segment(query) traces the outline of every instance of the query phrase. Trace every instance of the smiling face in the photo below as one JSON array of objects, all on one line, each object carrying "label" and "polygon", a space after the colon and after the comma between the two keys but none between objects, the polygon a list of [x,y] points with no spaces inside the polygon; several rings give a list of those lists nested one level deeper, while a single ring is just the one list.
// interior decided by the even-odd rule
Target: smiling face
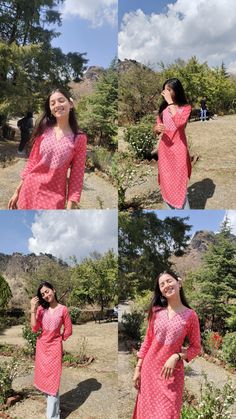
[{"label": "smiling face", "polygon": [[55,292],[54,288],[53,290],[45,286],[43,286],[40,291],[40,293],[43,299],[44,300],[50,304],[50,303],[54,302],[55,298]]},{"label": "smiling face", "polygon": [[52,115],[57,119],[68,117],[70,111],[73,107],[73,103],[66,98],[62,93],[58,91],[59,92],[55,92],[50,96],[49,103],[50,110]]},{"label": "smiling face", "polygon": [[179,295],[181,284],[180,286],[180,281],[178,281],[173,277],[169,274],[165,273],[166,274],[161,275],[159,279],[159,286],[161,294],[167,299],[171,298],[174,296]]}]

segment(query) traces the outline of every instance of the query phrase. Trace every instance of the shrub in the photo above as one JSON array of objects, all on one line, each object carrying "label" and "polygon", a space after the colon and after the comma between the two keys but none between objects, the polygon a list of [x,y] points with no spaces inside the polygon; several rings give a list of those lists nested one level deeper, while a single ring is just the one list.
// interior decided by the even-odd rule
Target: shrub
[{"label": "shrub", "polygon": [[147,290],[140,295],[137,295],[134,302],[135,308],[139,311],[148,311],[148,310],[150,306],[151,300],[153,295],[153,291]]},{"label": "shrub", "polygon": [[69,311],[72,323],[73,324],[79,324],[80,320],[81,309],[80,309],[77,307],[70,307]]},{"label": "shrub", "polygon": [[194,406],[184,403],[181,415],[181,419],[229,419],[232,417],[229,411],[230,406],[232,406],[234,402],[234,396],[235,390],[229,382],[225,384],[222,389],[217,388],[212,381],[208,381],[206,375],[204,375],[204,383],[201,389],[201,394],[200,401],[198,405]]},{"label": "shrub", "polygon": [[25,324],[23,328],[23,333],[22,335],[25,340],[26,338],[27,344],[27,348],[28,346],[29,352],[32,356],[33,355],[35,354],[37,337],[40,333],[41,332],[36,333],[32,332],[31,328],[29,324]]},{"label": "shrub", "polygon": [[145,158],[152,150],[153,148],[156,144],[157,140],[155,135],[153,132],[153,124],[140,122],[142,123],[136,124],[138,125],[131,126],[126,129],[125,136],[126,141],[130,144],[134,151],[137,157],[141,159]]},{"label": "shrub", "polygon": [[91,153],[91,155],[92,165],[97,169],[109,175],[110,173],[114,152],[112,152],[103,147],[94,147]]},{"label": "shrub", "polygon": [[122,319],[122,323],[125,330],[125,332],[128,336],[137,340],[140,341],[141,337],[141,329],[142,323],[144,319],[144,314],[137,311],[133,311],[132,313],[127,313],[123,314]]},{"label": "shrub", "polygon": [[78,342],[78,353],[74,354],[66,353],[63,355],[63,360],[64,362],[68,362],[71,364],[81,364],[85,363],[88,359],[87,354],[87,347],[88,343],[86,338],[84,337],[81,338],[83,339],[79,339]]},{"label": "shrub", "polygon": [[16,374],[17,368],[17,363],[16,359],[14,359],[9,363],[7,363],[3,365],[0,365],[0,404],[4,404],[7,398],[11,395],[12,391],[12,382]]},{"label": "shrub", "polygon": [[231,332],[233,333],[228,333],[224,336],[223,341],[222,349],[223,357],[226,362],[232,366],[236,367],[236,332]]},{"label": "shrub", "polygon": [[205,331],[203,335],[203,343],[204,351],[209,354],[214,356],[218,353],[217,352],[221,347],[223,342],[223,338],[221,336],[218,332],[209,331]]}]

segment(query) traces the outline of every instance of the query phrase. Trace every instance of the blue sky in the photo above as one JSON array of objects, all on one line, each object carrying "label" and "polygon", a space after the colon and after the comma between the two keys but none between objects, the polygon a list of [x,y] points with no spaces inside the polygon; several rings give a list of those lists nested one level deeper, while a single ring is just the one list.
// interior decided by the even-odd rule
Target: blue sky
[{"label": "blue sky", "polygon": [[88,66],[97,65],[107,68],[115,56],[117,56],[117,13],[116,0],[114,0],[110,6],[104,7],[104,0],[97,0],[96,4],[90,0],[66,0],[61,11],[62,15],[62,25],[54,29],[62,34],[51,42],[54,47],[60,47],[64,53],[73,52],[78,52],[80,53],[87,52]]},{"label": "blue sky", "polygon": [[110,249],[117,251],[117,210],[94,210],[84,211],[0,211],[0,229],[1,233],[0,248],[0,253],[9,254],[16,252],[25,254],[30,253],[50,253],[68,262],[70,256],[75,256],[79,260],[90,255],[94,251],[103,253]]},{"label": "blue sky", "polygon": [[[195,210],[185,211],[179,210],[181,211],[175,211],[173,216],[182,217],[189,217],[189,221],[186,222],[192,226],[191,234],[193,234],[197,231],[202,230],[212,231],[215,232],[219,231],[220,225],[224,218],[225,214],[225,210]],[[158,217],[163,220],[168,216],[170,216],[170,211],[155,211]]]},{"label": "blue sky", "polygon": [[118,55],[121,60],[130,59],[138,61],[158,69],[158,63],[162,62],[167,65],[172,63],[179,58],[186,60],[195,55],[201,63],[207,61],[210,67],[220,66],[223,60],[228,71],[236,74],[236,60],[235,56],[236,44],[235,32],[236,22],[236,8],[232,6],[233,0],[197,0],[119,0],[119,42]]}]

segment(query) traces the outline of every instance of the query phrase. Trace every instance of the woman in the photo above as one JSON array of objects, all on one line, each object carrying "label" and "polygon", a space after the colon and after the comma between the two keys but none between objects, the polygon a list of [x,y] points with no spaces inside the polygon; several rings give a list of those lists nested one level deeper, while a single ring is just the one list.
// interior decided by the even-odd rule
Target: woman
[{"label": "woman", "polygon": [[[201,352],[199,322],[196,312],[190,308],[185,299],[180,278],[179,279],[175,273],[166,271],[160,274],[157,280],[154,294],[149,313],[149,320],[148,327],[145,339],[137,355],[138,360],[133,379],[134,387],[139,390],[133,415],[133,419],[179,419],[182,403],[182,399],[184,380],[184,367],[183,360],[190,361]],[[182,346],[186,337],[189,339],[189,345],[187,349],[183,349]]]},{"label": "woman", "polygon": [[[42,330],[37,339],[36,347],[35,364],[34,385],[41,391],[46,394],[47,400],[47,419],[60,419],[59,388],[62,369],[62,341],[67,340],[72,333],[72,326],[68,310],[64,305],[59,304],[54,286],[45,280],[38,288],[37,296],[32,298],[31,303],[31,323],[32,331],[36,333],[40,329]],[[63,325],[63,333],[60,332]]]},{"label": "woman", "polygon": [[185,132],[185,128],[191,112],[191,106],[187,104],[185,93],[181,83],[177,78],[173,78],[166,81],[163,86],[163,90],[161,94],[164,99],[160,106],[159,113],[154,129],[154,133],[161,134],[161,138],[158,149],[158,179],[160,186],[162,196],[169,209],[189,209],[189,205],[187,197],[187,187],[191,172],[191,164]]},{"label": "woman", "polygon": [[[66,208],[71,209],[74,203],[79,203],[82,190],[86,156],[86,148],[87,136],[79,131],[73,106],[73,101],[67,93],[59,88],[50,94],[45,103],[45,110],[32,136],[33,147],[26,165],[21,175],[22,180],[8,204],[8,209],[65,209],[66,200],[67,202]],[[70,172],[67,189],[67,174],[70,167]]]}]

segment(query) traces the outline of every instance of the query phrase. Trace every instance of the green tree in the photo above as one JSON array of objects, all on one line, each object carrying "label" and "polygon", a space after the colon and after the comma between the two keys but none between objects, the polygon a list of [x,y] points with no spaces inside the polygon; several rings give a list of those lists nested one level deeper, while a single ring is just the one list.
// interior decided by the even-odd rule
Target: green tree
[{"label": "green tree", "polygon": [[8,303],[12,297],[12,293],[10,288],[7,282],[1,274],[0,275],[0,307],[1,309],[5,309],[8,304]]},{"label": "green tree", "polygon": [[119,213],[119,289],[120,299],[125,299],[129,297],[133,297],[136,292],[139,293],[149,289],[153,289],[154,281],[158,274],[164,270],[171,267],[170,257],[173,252],[177,255],[182,255],[187,245],[189,238],[188,233],[192,227],[187,223],[188,218],[173,217],[173,218],[168,217],[164,220],[160,220],[154,212],[135,211],[134,213]]},{"label": "green tree", "polygon": [[117,102],[118,88],[118,80],[116,59],[114,60],[111,65],[102,75],[96,84],[94,92],[80,101],[78,105],[78,112],[80,124],[81,127],[86,130],[89,136],[95,143],[95,144],[113,148],[116,144],[117,128],[117,110],[118,106]]},{"label": "green tree", "polygon": [[84,259],[84,261],[73,268],[72,276],[73,286],[73,290],[71,295],[70,302],[73,305],[82,306],[87,303],[94,304],[99,304],[102,310],[111,304],[117,301],[117,271],[118,273],[117,256],[111,250],[102,256],[99,255]]},{"label": "green tree", "polygon": [[230,317],[233,322],[232,316],[236,316],[234,308],[236,300],[236,250],[235,239],[233,240],[227,219],[221,227],[220,233],[216,235],[216,243],[210,246],[203,259],[202,266],[196,271],[189,274],[187,279],[188,293],[190,298],[200,317],[202,325],[207,328],[224,333],[230,325]]}]

